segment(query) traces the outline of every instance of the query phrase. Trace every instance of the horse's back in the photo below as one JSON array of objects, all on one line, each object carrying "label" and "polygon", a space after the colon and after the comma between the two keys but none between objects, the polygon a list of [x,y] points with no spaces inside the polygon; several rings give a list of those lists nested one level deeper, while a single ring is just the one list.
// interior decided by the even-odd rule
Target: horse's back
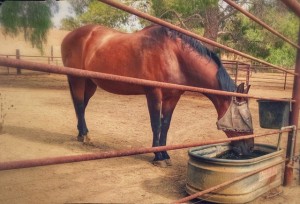
[{"label": "horse's back", "polygon": [[[77,29],[68,34],[63,41],[62,46],[62,57],[65,66],[70,67],[105,73],[157,81],[164,81],[174,83],[181,83],[180,79],[182,74],[179,67],[176,55],[173,50],[169,39],[159,32],[159,26],[150,26],[140,31],[133,33],[123,33],[106,27],[95,25],[89,25]],[[135,85],[131,85],[118,82],[111,82],[93,79],[93,82],[102,88],[112,93],[125,94],[144,94],[144,87]]]}]

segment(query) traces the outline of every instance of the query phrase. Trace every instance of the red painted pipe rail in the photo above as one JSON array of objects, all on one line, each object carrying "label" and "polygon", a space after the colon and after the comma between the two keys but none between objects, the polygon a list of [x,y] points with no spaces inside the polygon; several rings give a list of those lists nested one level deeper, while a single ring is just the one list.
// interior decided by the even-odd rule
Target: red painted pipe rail
[{"label": "red painted pipe rail", "polygon": [[274,29],[259,19],[252,14],[246,11],[233,1],[231,0],[224,0],[226,3],[233,7],[237,10],[239,11],[254,21],[259,24],[272,33],[276,35],[296,48],[300,49],[300,46],[299,46],[295,43],[290,40],[286,37],[284,36]]},{"label": "red painted pipe rail", "polygon": [[256,58],[252,56],[236,50],[234,49],[221,44],[209,39],[205,38],[194,33],[174,25],[168,22],[162,20],[158,18],[142,12],[130,7],[116,1],[108,0],[97,0],[111,6],[122,10],[135,15],[144,19],[148,20],[152,22],[169,28],[177,31],[184,34],[211,45],[225,50],[236,54],[244,57],[272,67],[279,70],[295,75],[298,75],[298,73],[295,73],[286,69],[272,64],[260,59]]},{"label": "red painted pipe rail", "polygon": [[163,151],[173,150],[193,147],[207,145],[212,144],[216,144],[246,139],[271,135],[292,131],[290,130],[275,130],[277,131],[272,131],[268,133],[253,135],[236,137],[223,139],[196,142],[192,143],[181,144],[165,146],[144,148],[139,148],[123,150],[115,151],[100,152],[87,154],[67,156],[62,156],[58,157],[35,159],[18,161],[6,162],[0,162],[0,170],[7,170],[25,168],[41,166],[59,164],[76,162],[102,159],[119,157],[135,155],[140,154],[151,153]]},{"label": "red painted pipe rail", "polygon": [[165,88],[168,89],[173,89],[185,91],[199,92],[202,93],[219,95],[228,96],[234,96],[239,97],[260,99],[278,101],[282,101],[295,102],[292,100],[288,99],[270,98],[253,96],[253,95],[230,92],[210,89],[181,85],[149,80],[135,78],[123,76],[109,74],[84,70],[77,69],[73,68],[54,65],[33,62],[21,60],[11,59],[0,57],[0,65],[5,66],[32,70],[59,74],[70,75],[89,78],[94,78],[127,83],[144,86]]}]

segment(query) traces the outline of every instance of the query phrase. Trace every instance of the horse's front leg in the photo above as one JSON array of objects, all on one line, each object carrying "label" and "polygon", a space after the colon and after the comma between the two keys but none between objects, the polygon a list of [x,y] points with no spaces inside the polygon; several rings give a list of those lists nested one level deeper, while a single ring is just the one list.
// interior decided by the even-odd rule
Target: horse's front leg
[{"label": "horse's front leg", "polygon": [[[150,88],[146,91],[147,102],[150,118],[152,131],[153,133],[153,141],[152,146],[155,147],[160,146],[161,123],[161,110],[162,106],[161,97],[161,93],[160,89]],[[155,166],[166,167],[168,166],[165,162],[161,152],[157,152],[153,154],[155,154],[155,159],[154,157],[153,163]]]},{"label": "horse's front leg", "polygon": [[[162,125],[160,139],[159,144],[160,142],[160,146],[166,146],[167,139],[167,135],[171,120],[172,114],[167,114],[169,115],[163,115],[163,118],[161,120]],[[168,166],[171,166],[172,164],[170,158],[170,157],[167,152],[168,151],[162,151],[161,153],[163,158]]]}]

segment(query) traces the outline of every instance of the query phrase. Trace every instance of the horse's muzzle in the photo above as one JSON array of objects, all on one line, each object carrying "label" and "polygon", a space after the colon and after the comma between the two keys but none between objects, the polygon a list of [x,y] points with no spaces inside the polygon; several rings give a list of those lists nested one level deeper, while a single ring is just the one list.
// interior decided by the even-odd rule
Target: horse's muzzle
[{"label": "horse's muzzle", "polygon": [[[231,145],[233,151],[239,155],[250,156],[254,149],[254,138],[248,138],[250,139],[246,139],[235,141],[231,141],[230,145]],[[228,138],[231,138],[241,136],[245,136],[253,134],[253,132],[246,133],[242,133],[230,131],[224,131]]]},{"label": "horse's muzzle", "polygon": [[231,142],[232,150],[239,155],[250,156],[252,153],[254,149],[254,138],[249,138],[251,139],[247,139],[238,141],[233,141]]}]

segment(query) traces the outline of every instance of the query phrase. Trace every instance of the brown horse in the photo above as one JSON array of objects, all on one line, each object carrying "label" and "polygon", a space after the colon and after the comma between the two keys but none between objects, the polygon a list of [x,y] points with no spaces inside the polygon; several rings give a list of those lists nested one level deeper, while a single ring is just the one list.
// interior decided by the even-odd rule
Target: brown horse
[{"label": "brown horse", "polygon": [[[156,25],[150,26],[136,33],[124,33],[98,25],[89,25],[77,29],[67,35],[63,41],[61,49],[63,62],[65,66],[74,68],[118,75],[170,83],[235,92],[248,93],[249,87],[244,92],[244,84],[236,86],[222,65],[217,55],[209,50],[198,41],[185,35],[170,29]],[[167,134],[174,109],[183,92],[179,90],[156,88],[97,79],[92,79],[68,76],[69,85],[78,121],[77,127],[79,132],[78,141],[88,141],[88,131],[85,120],[85,110],[90,99],[96,91],[97,86],[111,93],[129,95],[145,94],[146,96],[153,134],[153,146],[166,146]],[[205,94],[213,103],[217,111],[219,120],[217,126],[225,132],[228,137],[251,134],[253,131],[251,117],[246,100],[233,97]],[[254,146],[253,138],[232,143],[236,151],[241,154],[249,154]],[[170,158],[166,152],[155,153],[154,163],[160,165],[169,164]]]}]

